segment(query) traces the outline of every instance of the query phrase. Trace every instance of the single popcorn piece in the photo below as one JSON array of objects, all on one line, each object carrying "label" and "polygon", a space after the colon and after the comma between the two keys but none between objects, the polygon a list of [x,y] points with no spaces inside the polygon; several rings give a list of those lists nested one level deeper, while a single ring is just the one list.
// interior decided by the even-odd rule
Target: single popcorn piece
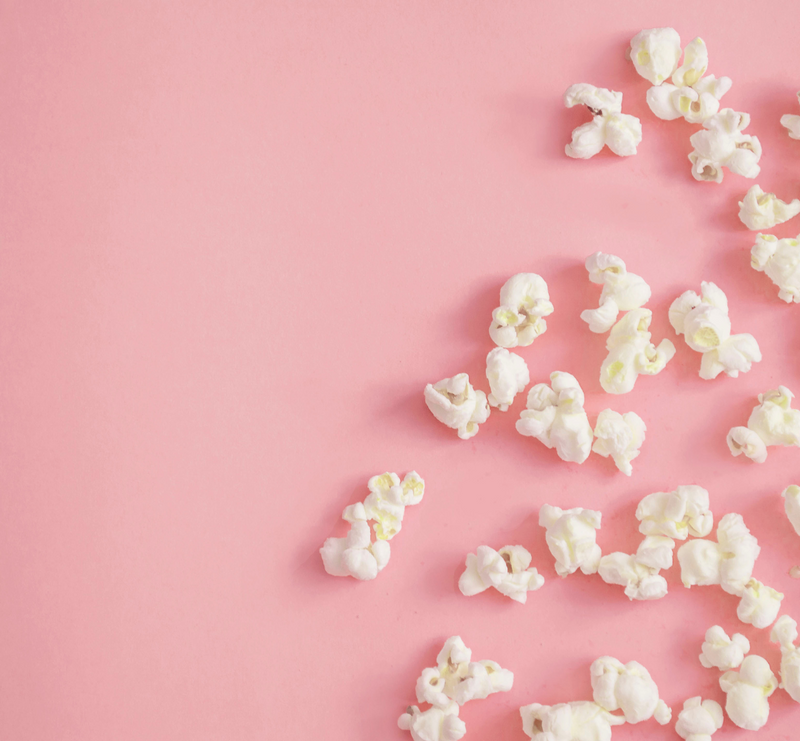
[{"label": "single popcorn piece", "polygon": [[704,130],[696,132],[689,138],[694,150],[688,157],[692,165],[692,174],[695,180],[720,183],[723,178],[723,167],[727,167],[731,172],[747,178],[756,178],[760,171],[759,161],[762,153],[762,147],[757,137],[741,133],[750,123],[750,115],[726,108],[702,121]]},{"label": "single popcorn piece", "polygon": [[499,407],[500,411],[507,411],[508,407],[512,404],[517,393],[522,392],[530,381],[529,371],[527,365],[522,357],[501,347],[497,347],[488,353],[487,360],[487,377],[491,391],[488,397],[489,404],[494,407]]},{"label": "single popcorn piece", "polygon": [[770,640],[775,643],[779,643],[781,652],[781,665],[780,670],[781,680],[780,687],[786,690],[793,700],[800,703],[800,650],[795,645],[798,637],[797,622],[788,615],[783,615],[776,622],[771,632]]},{"label": "single popcorn piece", "polygon": [[535,567],[530,567],[531,555],[523,546],[507,546],[496,551],[486,546],[479,546],[476,554],[468,554],[466,561],[466,569],[459,579],[459,590],[466,596],[473,596],[493,586],[499,592],[522,604],[526,603],[528,591],[535,591],[544,584],[544,580]]},{"label": "single popcorn piece", "polygon": [[693,87],[665,84],[649,88],[645,99],[654,115],[663,120],[673,120],[683,117],[688,123],[701,124],[719,111],[721,97],[730,90],[732,83],[730,78],[724,77],[717,79],[712,74],[701,79]]},{"label": "single popcorn piece", "polygon": [[636,117],[621,113],[622,93],[595,87],[585,82],[570,86],[565,93],[564,100],[566,107],[570,108],[576,105],[585,105],[594,117],[591,122],[578,127],[572,133],[572,142],[565,147],[565,153],[572,158],[588,159],[599,153],[607,145],[612,152],[620,156],[634,155],[642,138],[641,121]]},{"label": "single popcorn piece", "polygon": [[466,725],[458,716],[458,706],[453,702],[450,707],[443,709],[436,707],[429,708],[423,712],[416,706],[410,706],[398,720],[399,729],[410,731],[413,741],[459,741],[466,733]]},{"label": "single popcorn piece", "polygon": [[521,412],[520,418],[516,423],[516,430],[524,436],[533,437],[541,442],[548,448],[554,448],[561,459],[568,462],[583,463],[590,454],[594,434],[583,406],[584,402],[584,393],[573,375],[556,370],[550,375],[551,385],[539,384],[532,387],[528,393],[526,409]]},{"label": "single popcorn piece", "polygon": [[345,538],[328,538],[320,550],[324,567],[327,573],[334,576],[351,576],[359,580],[372,580],[387,565],[390,557],[390,547],[388,542],[384,540],[371,541],[371,532],[363,502],[344,509],[343,518],[350,523],[350,531]]},{"label": "single popcorn piece", "polygon": [[778,686],[778,682],[768,663],[762,656],[750,655],[744,659],[738,672],[729,670],[720,679],[720,686],[727,696],[725,708],[727,715],[736,726],[747,730],[759,730],[766,724],[769,714],[769,698]]},{"label": "single popcorn piece", "polygon": [[[781,125],[787,129],[790,138],[795,139],[800,139],[800,115],[785,114],[781,117],[780,121]],[[798,99],[800,103],[800,91],[797,95]]]},{"label": "single popcorn piece", "polygon": [[795,199],[788,203],[778,199],[774,193],[765,193],[757,183],[750,188],[739,205],[740,206],[739,217],[748,229],[755,231],[770,229],[793,218],[800,213],[800,199]]},{"label": "single popcorn piece", "polygon": [[624,665],[615,658],[604,656],[594,661],[590,668],[594,702],[609,712],[621,710],[626,722],[633,724],[645,721],[653,717],[663,726],[671,720],[672,710],[659,698],[658,689],[646,668],[637,662],[632,661]]},{"label": "single popcorn piece", "polygon": [[546,504],[541,507],[539,515],[539,525],[546,528],[546,540],[548,547],[556,562],[555,567],[557,574],[563,577],[576,572],[579,568],[584,574],[592,574],[597,572],[602,555],[600,547],[596,542],[596,530],[600,529],[602,516],[600,512],[581,508],[563,510],[557,507]]},{"label": "single popcorn piece", "polygon": [[753,625],[756,629],[764,629],[773,623],[777,618],[784,595],[771,587],[766,586],[752,577],[746,584],[737,609],[737,615],[742,622]]},{"label": "single popcorn piece", "polygon": [[591,332],[604,333],[610,330],[617,320],[620,311],[628,311],[642,307],[651,298],[651,288],[640,276],[628,272],[622,259],[613,255],[596,252],[588,257],[585,264],[591,282],[602,285],[603,289],[600,298],[600,305],[598,309],[582,311],[581,317],[589,326]]},{"label": "single popcorn piece", "polygon": [[374,527],[376,535],[380,540],[388,540],[392,538],[400,531],[404,515],[405,507],[417,504],[421,501],[424,495],[424,482],[416,472],[412,471],[401,482],[396,473],[386,473],[371,478],[368,483],[369,495],[364,502],[364,506],[367,519],[375,521]]},{"label": "single popcorn piece", "polygon": [[686,46],[684,50],[684,63],[676,70],[672,76],[673,83],[678,87],[691,86],[697,83],[704,75],[708,67],[708,53],[706,45],[702,38],[697,37]]},{"label": "single popcorn piece", "polygon": [[752,535],[739,514],[732,513],[724,516],[717,526],[717,543],[702,539],[693,540],[681,546],[678,551],[678,557],[681,568],[681,578],[684,586],[689,587],[696,585],[703,586],[719,584],[727,593],[741,596],[752,575],[753,570],[760,551],[757,539]]},{"label": "single popcorn piece", "polygon": [[749,640],[742,634],[736,633],[730,638],[718,624],[707,630],[699,659],[701,664],[706,668],[716,668],[722,671],[738,668],[750,650]]},{"label": "single popcorn piece", "polygon": [[645,438],[646,426],[643,420],[634,412],[629,412],[622,414],[607,408],[600,413],[594,430],[595,440],[592,450],[604,457],[612,457],[617,468],[627,476],[631,476],[632,472],[631,461],[640,455],[640,450]]},{"label": "single popcorn piece", "polygon": [[685,701],[675,726],[676,733],[683,739],[687,741],[710,741],[711,737],[723,725],[723,714],[722,707],[714,700],[702,700],[701,696],[696,696]]},{"label": "single popcorn piece", "polygon": [[682,335],[690,348],[702,354],[700,377],[706,380],[713,379],[723,371],[732,378],[750,370],[753,362],[759,362],[762,358],[757,341],[751,334],[732,335],[726,294],[715,284],[711,282],[701,282],[701,296],[690,290],[685,292],[672,303],[669,310],[669,320],[677,334]]},{"label": "single popcorn piece", "polygon": [[800,236],[793,238],[778,239],[773,235],[767,235],[759,234],[751,251],[751,266],[757,271],[765,273],[779,289],[778,297],[788,303],[800,303]]},{"label": "single popcorn piece", "polygon": [[548,285],[539,275],[531,273],[521,273],[513,276],[502,286],[500,294],[500,306],[493,311],[489,333],[492,339],[498,347],[507,348],[531,346],[535,339],[546,331],[547,326],[544,318],[553,313],[554,308],[549,298]]},{"label": "single popcorn piece", "polygon": [[758,396],[759,403],[751,414],[746,427],[734,427],[728,432],[727,443],[733,456],[743,455],[761,464],[767,459],[767,446],[800,446],[800,410],[792,409],[791,404],[794,395],[786,386],[781,386]]},{"label": "single popcorn piece", "polygon": [[606,583],[624,586],[626,596],[631,600],[654,600],[666,596],[668,589],[666,580],[657,572],[672,567],[675,543],[671,538],[660,536],[648,536],[641,543],[635,555],[616,552],[603,556],[600,561],[598,573]]},{"label": "single popcorn piece", "polygon": [[783,491],[781,495],[784,500],[784,504],[786,515],[795,531],[800,536],[800,486],[794,485],[790,485]]},{"label": "single popcorn piece", "polygon": [[639,531],[646,535],[660,535],[679,540],[684,540],[690,535],[701,539],[709,534],[713,526],[713,515],[709,507],[709,494],[707,490],[697,485],[682,485],[672,492],[658,492],[645,496],[637,506],[636,517],[640,522]]},{"label": "single popcorn piece", "polygon": [[654,85],[660,85],[676,71],[681,55],[681,43],[679,34],[673,28],[656,28],[642,30],[633,37],[630,46],[630,58],[633,63],[638,74],[646,79]]},{"label": "single popcorn piece", "polygon": [[674,344],[668,339],[662,340],[658,347],[650,342],[651,336],[649,329],[653,314],[649,309],[639,308],[627,312],[623,318],[613,327],[606,343],[609,353],[601,365],[600,384],[607,393],[618,394],[628,393],[632,390],[639,374],[655,375],[661,372],[676,352]]},{"label": "single popcorn piece", "polygon": [[534,703],[520,708],[523,732],[534,741],[601,741],[610,741],[613,726],[624,725],[625,718],[614,715],[593,702],[584,701],[565,703],[549,706]]},{"label": "single popcorn piece", "polygon": [[457,430],[459,438],[467,440],[477,434],[480,425],[489,418],[490,408],[484,392],[473,388],[466,373],[461,373],[453,377],[444,379],[435,384],[428,384],[424,392],[426,404],[436,419],[452,429]]}]

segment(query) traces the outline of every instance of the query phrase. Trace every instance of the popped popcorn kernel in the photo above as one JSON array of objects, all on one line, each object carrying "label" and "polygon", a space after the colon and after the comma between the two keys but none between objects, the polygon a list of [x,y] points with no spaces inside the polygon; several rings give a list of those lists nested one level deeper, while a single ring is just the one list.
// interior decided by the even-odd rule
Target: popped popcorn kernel
[{"label": "popped popcorn kernel", "polygon": [[453,377],[444,379],[435,384],[427,384],[424,392],[426,404],[436,419],[451,428],[457,430],[459,438],[468,439],[477,434],[480,425],[488,419],[490,412],[488,401],[484,392],[473,388],[466,373],[461,373]]},{"label": "popped popcorn kernel", "polygon": [[750,655],[743,660],[739,671],[727,671],[720,679],[720,687],[727,694],[725,709],[728,716],[735,725],[746,730],[758,730],[766,724],[769,716],[769,698],[778,686],[778,682],[768,663],[762,656]]},{"label": "popped popcorn kernel", "polygon": [[711,736],[723,725],[723,714],[722,707],[714,700],[702,700],[701,696],[696,696],[685,701],[675,726],[676,733],[686,741],[710,741]]},{"label": "popped popcorn kernel", "polygon": [[600,529],[602,516],[600,512],[581,508],[574,508],[566,510],[545,503],[539,511],[539,526],[546,528],[546,540],[548,547],[556,562],[555,569],[559,576],[566,577],[579,569],[585,574],[597,573],[602,555],[600,547],[596,542],[596,530]]},{"label": "popped popcorn kernel", "polygon": [[466,567],[459,580],[459,589],[464,596],[473,596],[493,587],[502,594],[522,604],[526,604],[528,592],[538,590],[544,583],[544,579],[535,567],[530,567],[531,553],[521,546],[507,546],[496,551],[487,546],[479,546],[476,554],[467,554]]},{"label": "popped popcorn kernel", "polygon": [[779,224],[783,223],[800,214],[800,199],[795,199],[788,203],[781,200],[773,193],[765,193],[757,183],[750,188],[739,205],[740,206],[739,217],[748,229],[755,231],[770,229]]},{"label": "popped popcorn kernel", "polygon": [[605,145],[618,156],[628,156],[636,154],[638,145],[642,138],[641,122],[637,117],[621,113],[622,93],[596,87],[586,83],[581,83],[570,86],[564,94],[565,106],[586,105],[593,117],[592,121],[573,130],[571,143],[565,146],[565,153],[572,158],[588,159],[599,153]]},{"label": "popped popcorn kernel", "polygon": [[592,450],[604,457],[612,457],[617,468],[627,476],[632,476],[632,461],[640,454],[640,450],[645,438],[646,426],[643,420],[634,412],[629,412],[622,414],[607,408],[600,413],[594,430],[595,440]]},{"label": "popped popcorn kernel", "polygon": [[701,664],[706,668],[716,668],[722,671],[738,668],[750,650],[749,640],[742,634],[736,633],[729,637],[719,624],[707,629],[699,658]]},{"label": "popped popcorn kernel", "polygon": [[541,276],[533,273],[520,273],[509,278],[500,290],[500,306],[494,310],[489,332],[492,339],[498,347],[507,348],[530,346],[535,339],[546,331],[545,317],[553,313],[554,307],[550,301],[547,284]]},{"label": "popped popcorn kernel", "polygon": [[777,239],[774,235],[757,234],[756,243],[751,250],[751,266],[757,271],[765,273],[779,289],[778,297],[788,303],[800,303],[800,235],[796,238]]}]

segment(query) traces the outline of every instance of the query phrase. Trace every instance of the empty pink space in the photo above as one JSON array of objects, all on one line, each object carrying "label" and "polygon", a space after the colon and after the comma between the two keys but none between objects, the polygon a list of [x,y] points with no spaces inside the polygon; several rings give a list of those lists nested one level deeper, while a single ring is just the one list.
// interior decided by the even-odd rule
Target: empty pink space
[{"label": "empty pink space", "polygon": [[[800,306],[783,304],[769,279],[749,266],[754,235],[737,219],[738,202],[754,182],[786,199],[800,197],[800,147],[779,124],[781,114],[797,113],[799,4],[784,2],[228,2],[2,2],[0,9],[0,606],[0,739],[35,741],[402,740],[396,717],[415,700],[414,683],[449,635],[461,635],[478,659],[493,659],[516,674],[513,690],[463,707],[469,740],[524,741],[518,707],[590,699],[589,664],[603,654],[646,665],[675,714],[693,694],[724,702],[716,670],[703,669],[697,657],[707,627],[743,632],[776,671],[781,657],[768,632],[738,622],[735,598],[714,587],[683,589],[677,564],[667,575],[671,593],[658,602],[633,602],[595,576],[557,577],[537,515],[543,503],[602,510],[602,551],[633,551],[640,538],[633,512],[642,496],[692,482],[708,488],[715,517],[738,511],[763,546],[755,576],[786,594],[782,611],[800,618],[800,584],[787,574],[800,560],[800,541],[782,512],[781,490],[800,481],[800,452],[774,447],[763,465],[729,455],[727,429],[745,423],[759,393],[781,384],[800,391]],[[520,351],[537,384],[555,370],[571,371],[584,387],[590,420],[605,408],[639,413],[649,430],[631,479],[597,454],[574,466],[514,429],[525,394],[465,442],[434,420],[422,401],[424,384],[465,371],[484,391],[489,319],[504,280],[516,272],[537,272],[547,280],[555,309],[544,335]],[[710,48],[709,72],[735,81],[723,104],[748,113],[765,151],[756,182],[729,173],[721,185],[693,181],[688,157],[694,125],[656,119],[645,104],[647,84],[624,57],[637,30],[672,25],[685,43],[699,34]],[[641,378],[627,396],[607,396],[598,381],[606,343],[578,318],[600,297],[582,264],[596,250],[617,254],[652,285],[653,337],[675,340],[677,355],[659,376]],[[370,583],[325,574],[318,550],[327,537],[345,535],[341,509],[364,498],[372,474],[414,470],[428,483],[423,503],[408,510],[388,567]],[[667,310],[674,297],[712,279],[728,294],[734,331],[754,334],[764,359],[740,378],[699,379],[700,358],[669,327]],[[635,157],[566,158],[563,148],[587,113],[562,106],[564,89],[581,81],[623,92],[623,111],[641,118],[644,138]],[[492,591],[467,599],[456,588],[466,554],[481,546],[525,545],[546,582],[523,607]],[[797,738],[798,706],[779,689],[763,739]],[[617,741],[677,738],[673,727],[648,722],[614,729]],[[714,740],[748,738],[728,720]],[[772,232],[795,237],[800,226],[791,221]]]}]

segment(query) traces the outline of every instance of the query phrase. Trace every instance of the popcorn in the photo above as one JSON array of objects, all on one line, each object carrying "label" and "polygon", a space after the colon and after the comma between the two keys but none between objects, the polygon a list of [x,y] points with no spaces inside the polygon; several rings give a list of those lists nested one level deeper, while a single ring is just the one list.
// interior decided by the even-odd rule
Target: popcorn
[{"label": "popcorn", "polygon": [[733,86],[730,78],[724,77],[716,79],[713,74],[701,79],[692,87],[667,84],[651,87],[646,94],[647,103],[654,115],[663,120],[673,120],[683,117],[688,123],[701,124],[719,111],[721,97]]},{"label": "popcorn", "polygon": [[713,515],[709,508],[709,493],[704,488],[694,485],[682,485],[672,492],[659,492],[648,495],[641,500],[636,511],[636,518],[640,521],[639,530],[646,535],[660,535],[684,541],[690,534],[694,537],[702,538],[709,534],[713,525]]},{"label": "popcorn", "polygon": [[637,73],[655,85],[660,85],[676,71],[681,55],[681,45],[679,33],[671,28],[643,29],[632,38],[630,48],[630,57],[636,69]]},{"label": "popcorn", "polygon": [[595,87],[586,83],[579,83],[569,87],[564,96],[565,105],[570,108],[576,105],[586,105],[594,118],[591,122],[578,127],[572,133],[572,142],[565,147],[565,152],[569,157],[587,159],[598,153],[606,146],[619,156],[628,156],[636,154],[636,149],[642,138],[641,122],[638,118],[621,113],[622,93]]},{"label": "popcorn", "polygon": [[796,485],[790,485],[783,491],[781,495],[784,499],[785,512],[796,533],[800,536],[800,487]]},{"label": "popcorn", "polygon": [[580,508],[565,510],[546,504],[539,511],[539,525],[546,528],[546,540],[549,550],[556,560],[555,569],[559,576],[565,577],[579,569],[585,574],[597,573],[602,553],[596,542],[596,530],[601,529],[601,512]]},{"label": "popcorn", "polygon": [[677,734],[687,741],[710,741],[711,736],[723,725],[723,712],[721,707],[716,701],[708,699],[703,701],[700,695],[684,701],[683,709],[679,715],[675,728]]},{"label": "popcorn", "polygon": [[[800,139],[800,115],[796,115],[786,114],[781,117],[780,121],[781,125],[788,129],[788,134],[790,138],[796,139]],[[799,103],[800,101],[800,91],[797,95]]]},{"label": "popcorn", "polygon": [[740,514],[727,514],[720,521],[717,527],[717,544],[711,541],[699,539],[683,544],[678,551],[678,557],[681,567],[681,578],[685,587],[696,585],[702,586],[719,584],[727,593],[741,596],[751,578],[755,563],[761,550],[757,540],[749,531]]},{"label": "popcorn", "polygon": [[727,107],[703,121],[704,130],[696,132],[689,138],[694,150],[689,156],[692,166],[692,175],[697,181],[722,182],[724,166],[732,172],[747,178],[756,178],[760,171],[759,161],[762,153],[761,144],[757,137],[741,133],[750,123],[750,114],[737,112]]},{"label": "popcorn", "polygon": [[612,457],[617,468],[627,476],[632,475],[632,467],[631,463],[640,453],[640,448],[645,438],[646,426],[643,420],[633,412],[622,414],[609,409],[600,412],[594,431],[595,439],[592,450],[604,457]]},{"label": "popcorn", "polygon": [[659,698],[657,686],[644,666],[634,660],[624,665],[615,658],[604,656],[593,662],[590,669],[594,701],[604,709],[610,712],[621,710],[626,722],[635,724],[654,717],[660,725],[664,725],[670,721],[672,712],[668,706]]},{"label": "popcorn", "polygon": [[473,388],[466,373],[461,373],[451,378],[446,378],[433,385],[429,383],[425,389],[425,402],[435,418],[447,426],[458,431],[459,438],[468,439],[477,434],[480,425],[489,418],[490,409],[484,392]]},{"label": "popcorn", "polygon": [[671,538],[660,536],[648,536],[641,543],[635,555],[617,552],[601,557],[598,571],[604,582],[625,587],[625,595],[631,600],[653,600],[667,596],[667,581],[657,572],[671,567],[673,562],[672,550],[676,545]]},{"label": "popcorn", "polygon": [[795,199],[788,203],[778,199],[774,193],[765,193],[757,183],[750,188],[739,205],[740,206],[739,217],[748,229],[755,231],[770,229],[794,217],[800,213],[800,199]]},{"label": "popcorn", "polygon": [[642,307],[651,298],[651,288],[640,276],[628,272],[624,261],[613,255],[596,252],[588,257],[585,264],[591,282],[604,285],[600,298],[600,308],[593,310],[586,310],[581,313],[581,318],[588,323],[591,331],[597,333],[605,333],[613,326],[617,319],[620,310],[627,311]]},{"label": "popcorn", "polygon": [[602,387],[607,393],[620,394],[627,393],[632,390],[639,374],[655,375],[661,371],[675,354],[675,348],[671,340],[665,339],[657,347],[650,342],[651,334],[648,330],[653,315],[649,309],[639,308],[630,311],[613,327],[606,344],[609,353],[601,366],[600,381]]},{"label": "popcorn", "polygon": [[684,63],[676,70],[672,76],[672,80],[675,85],[679,87],[691,86],[697,83],[705,73],[708,67],[708,53],[706,45],[702,38],[697,37],[686,46],[684,50]]},{"label": "popcorn", "polygon": [[730,638],[720,626],[716,625],[707,630],[699,659],[701,664],[706,668],[714,667],[723,671],[734,669],[740,666],[745,656],[750,650],[750,643],[744,635],[736,633]]},{"label": "popcorn", "polygon": [[575,377],[565,372],[555,371],[550,375],[551,385],[539,384],[532,387],[528,394],[526,407],[516,424],[517,431],[524,436],[534,437],[549,448],[555,448],[558,455],[563,461],[580,463],[584,462],[590,453],[594,434],[583,406],[584,394]]},{"label": "popcorn", "polygon": [[767,446],[800,446],[800,410],[792,409],[791,402],[794,397],[793,393],[783,385],[758,396],[759,403],[751,414],[746,427],[734,427],[729,431],[727,439],[728,446],[734,457],[743,454],[752,460],[761,463],[767,459]]},{"label": "popcorn", "polygon": [[433,706],[422,713],[417,706],[410,706],[398,720],[398,725],[401,730],[410,730],[413,741],[459,741],[466,733],[466,725],[458,716],[458,706],[454,704],[444,710]]},{"label": "popcorn", "polygon": [[759,362],[762,356],[755,338],[749,334],[731,335],[731,323],[729,318],[727,297],[721,289],[712,282],[701,282],[701,296],[690,290],[685,292],[672,303],[669,310],[669,320],[676,333],[684,335],[687,346],[702,354],[700,377],[709,381],[723,371],[732,378],[750,370],[753,362]]},{"label": "popcorn", "polygon": [[517,393],[521,392],[530,381],[529,371],[527,365],[522,357],[501,347],[497,347],[488,353],[487,360],[487,377],[491,391],[488,397],[489,404],[494,407],[498,407],[502,411],[507,411],[508,407],[512,404]]},{"label": "popcorn", "polygon": [[530,567],[531,555],[523,546],[507,546],[496,551],[486,546],[479,546],[476,554],[468,554],[466,561],[466,568],[459,580],[459,590],[466,596],[472,596],[493,587],[502,594],[525,605],[528,591],[535,591],[544,584],[544,580],[535,567]]},{"label": "popcorn", "polygon": [[531,345],[535,339],[546,331],[546,322],[543,318],[553,313],[554,307],[550,301],[547,284],[539,275],[531,273],[521,273],[513,276],[502,286],[500,294],[500,306],[492,312],[492,323],[489,330],[491,338],[499,347],[508,348]]},{"label": "popcorn", "polygon": [[[363,503],[357,503],[344,508],[342,519],[350,523],[350,531],[345,538],[328,538],[320,550],[325,571],[334,576],[351,576],[360,580],[372,580],[388,564],[391,551],[388,541],[400,531],[406,506],[418,505],[424,495],[424,480],[413,470],[407,474],[401,482],[397,474],[388,472],[371,478],[368,483],[369,494]],[[373,526],[377,540],[372,543],[369,520],[375,521]]]},{"label": "popcorn", "polygon": [[625,718],[614,715],[593,702],[585,702],[564,703],[550,706],[534,703],[520,708],[524,733],[535,741],[573,741],[577,739],[588,741],[611,741],[611,727],[625,724]]},{"label": "popcorn", "polygon": [[756,629],[764,629],[773,623],[777,618],[784,595],[776,590],[766,586],[752,577],[746,584],[737,609],[737,615],[742,622],[753,625]]},{"label": "popcorn", "polygon": [[800,649],[794,645],[798,637],[797,622],[788,615],[783,615],[776,622],[771,632],[770,641],[780,644],[781,656],[781,665],[780,670],[781,680],[780,687],[786,690],[793,700],[800,703]]},{"label": "popcorn", "polygon": [[788,303],[800,303],[800,236],[793,238],[778,239],[773,235],[758,234],[755,246],[751,250],[751,266],[757,271],[765,273],[779,289],[778,297]]},{"label": "popcorn", "polygon": [[769,714],[769,698],[778,686],[778,682],[767,661],[759,655],[749,655],[743,661],[739,671],[727,671],[720,679],[720,686],[727,696],[725,709],[728,716],[735,725],[746,730],[758,730],[766,724]]}]

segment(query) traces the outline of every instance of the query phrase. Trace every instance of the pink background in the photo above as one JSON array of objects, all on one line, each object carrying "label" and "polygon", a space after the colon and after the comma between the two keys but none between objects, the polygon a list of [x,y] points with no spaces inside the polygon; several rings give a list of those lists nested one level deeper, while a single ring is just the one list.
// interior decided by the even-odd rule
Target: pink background
[{"label": "pink background", "polygon": [[[670,2],[527,2],[83,2],[3,2],[0,11],[0,129],[2,200],[0,262],[0,738],[34,740],[403,739],[395,718],[414,698],[414,680],[450,634],[460,634],[479,658],[494,658],[517,675],[513,691],[463,708],[469,739],[522,739],[518,706],[590,698],[589,663],[603,653],[643,662],[676,712],[695,693],[723,701],[717,674],[696,661],[703,634],[714,622],[746,634],[777,670],[780,655],[767,634],[737,622],[736,599],[715,588],[682,589],[677,566],[668,575],[672,592],[660,603],[633,603],[597,577],[557,578],[536,516],[542,503],[595,507],[605,514],[599,540],[604,550],[633,550],[640,539],[633,514],[642,495],[692,482],[709,488],[715,515],[740,511],[764,547],[755,575],[786,593],[785,610],[800,618],[800,585],[786,574],[800,559],[800,541],[783,516],[779,491],[800,479],[799,450],[774,448],[764,466],[731,457],[724,442],[728,427],[745,422],[759,392],[782,383],[799,392],[800,307],[783,305],[769,279],[748,267],[753,236],[737,221],[737,201],[753,182],[728,174],[721,186],[692,181],[688,161],[690,124],[655,120],[644,101],[647,84],[623,57],[628,40],[643,27],[673,25],[685,41],[702,34],[711,52],[710,72],[734,78],[725,104],[748,112],[765,151],[759,184],[787,199],[799,195],[800,147],[778,124],[781,113],[798,113],[797,2]],[[520,270],[545,276],[556,308],[546,334],[522,352],[537,383],[559,368],[578,375],[592,420],[602,408],[637,411],[650,425],[631,480],[598,455],[573,466],[513,430],[524,397],[466,442],[433,420],[422,401],[423,384],[466,370],[482,389],[489,319],[503,281]],[[618,254],[653,285],[654,338],[672,337],[665,310],[678,293],[713,279],[729,294],[734,330],[756,335],[765,360],[740,379],[699,380],[699,358],[682,343],[668,369],[621,398],[603,394],[597,382],[605,338],[589,333],[578,312],[596,305],[600,289],[588,282],[582,260],[595,249]],[[409,511],[387,569],[372,583],[328,577],[317,551],[326,537],[344,533],[340,510],[365,496],[370,475],[414,468],[428,481],[425,501]],[[645,134],[637,157],[570,161],[562,149],[586,113],[562,108],[561,93],[579,80],[621,90],[625,112],[641,116]],[[466,599],[455,588],[466,554],[478,545],[525,544],[547,581],[523,607],[492,592]],[[780,690],[764,737],[796,738],[797,706]],[[614,739],[677,738],[652,722],[615,729]],[[719,739],[747,737],[727,720]],[[795,236],[799,220],[775,229],[778,236]]]}]

